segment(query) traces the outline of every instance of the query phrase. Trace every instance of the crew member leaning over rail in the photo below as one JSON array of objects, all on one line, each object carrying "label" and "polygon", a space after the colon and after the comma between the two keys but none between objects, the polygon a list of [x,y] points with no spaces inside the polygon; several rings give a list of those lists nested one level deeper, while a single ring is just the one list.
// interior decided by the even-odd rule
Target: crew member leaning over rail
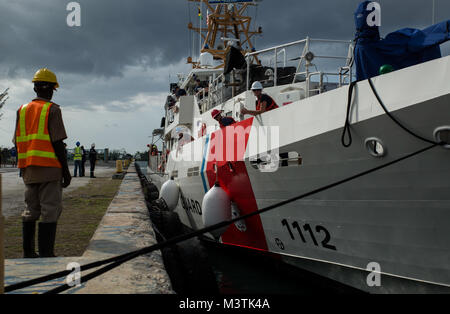
[{"label": "crew member leaning over rail", "polygon": [[[70,185],[71,177],[67,163],[63,140],[67,138],[60,107],[51,101],[54,90],[59,87],[55,74],[48,69],[44,68],[37,71],[32,81],[37,97],[27,104],[21,106],[17,112],[17,117],[14,141],[17,149],[18,166],[22,171],[22,176],[26,187],[25,194],[26,209],[22,212],[23,226],[23,244],[24,258],[47,257],[54,257],[54,247],[57,222],[62,210],[62,189]],[[39,224],[38,237],[39,257],[35,251],[35,237],[36,221],[42,218]]]},{"label": "crew member leaning over rail", "polygon": [[275,102],[269,95],[262,93],[263,86],[262,85],[259,81],[255,81],[252,85],[251,89],[256,98],[257,98],[256,103],[256,110],[249,110],[245,108],[245,107],[241,109],[241,114],[247,114],[255,116],[262,113],[278,108],[278,106]]},{"label": "crew member leaning over rail", "polygon": [[216,109],[214,110],[213,110],[211,114],[212,118],[219,122],[221,128],[222,128],[233,124],[237,122],[231,117],[223,117],[220,111]]}]

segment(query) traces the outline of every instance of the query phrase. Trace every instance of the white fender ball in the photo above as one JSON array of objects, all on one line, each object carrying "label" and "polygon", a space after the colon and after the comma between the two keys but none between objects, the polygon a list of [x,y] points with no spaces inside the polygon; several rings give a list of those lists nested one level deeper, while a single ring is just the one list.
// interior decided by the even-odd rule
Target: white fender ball
[{"label": "white fender ball", "polygon": [[173,211],[176,207],[178,203],[179,197],[179,187],[177,183],[173,180],[172,179],[167,181],[162,185],[160,192],[160,198],[164,199],[166,203],[169,210]]},{"label": "white fender ball", "polygon": [[[231,201],[227,193],[222,189],[217,182],[206,194],[203,199],[202,206],[202,218],[204,227],[208,227],[215,224],[231,219]],[[225,227],[211,231],[210,233],[217,238],[221,236],[226,230],[229,226],[225,226]]]}]

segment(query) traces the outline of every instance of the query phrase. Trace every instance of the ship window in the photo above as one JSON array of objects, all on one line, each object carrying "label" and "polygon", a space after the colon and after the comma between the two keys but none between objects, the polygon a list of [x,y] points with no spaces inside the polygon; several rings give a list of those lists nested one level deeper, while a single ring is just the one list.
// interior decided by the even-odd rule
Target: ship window
[{"label": "ship window", "polygon": [[199,176],[199,167],[192,167],[194,168],[189,168],[187,172],[187,176],[190,177],[195,176]]}]

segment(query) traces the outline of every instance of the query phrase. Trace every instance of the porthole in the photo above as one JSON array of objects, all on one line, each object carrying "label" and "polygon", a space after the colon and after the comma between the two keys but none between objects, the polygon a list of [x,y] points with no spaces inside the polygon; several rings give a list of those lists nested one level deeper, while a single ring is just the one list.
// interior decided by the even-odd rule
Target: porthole
[{"label": "porthole", "polygon": [[444,147],[450,150],[450,126],[445,126],[437,128],[436,128],[433,134],[436,141],[436,142],[440,143],[443,142],[447,144],[442,147]]},{"label": "porthole", "polygon": [[386,149],[384,145],[380,139],[373,137],[372,138],[368,138],[365,140],[365,144],[366,148],[373,157],[382,157],[386,155]]}]

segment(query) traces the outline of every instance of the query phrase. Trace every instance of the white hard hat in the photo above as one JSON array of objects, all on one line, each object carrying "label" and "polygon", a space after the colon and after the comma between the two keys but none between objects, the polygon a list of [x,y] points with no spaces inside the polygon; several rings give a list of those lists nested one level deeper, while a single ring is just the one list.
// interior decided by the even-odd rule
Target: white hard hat
[{"label": "white hard hat", "polygon": [[258,81],[256,81],[252,84],[251,89],[252,90],[262,90],[263,88],[262,84]]},{"label": "white hard hat", "polygon": [[95,147],[95,143],[92,143],[91,146],[93,149]]}]

